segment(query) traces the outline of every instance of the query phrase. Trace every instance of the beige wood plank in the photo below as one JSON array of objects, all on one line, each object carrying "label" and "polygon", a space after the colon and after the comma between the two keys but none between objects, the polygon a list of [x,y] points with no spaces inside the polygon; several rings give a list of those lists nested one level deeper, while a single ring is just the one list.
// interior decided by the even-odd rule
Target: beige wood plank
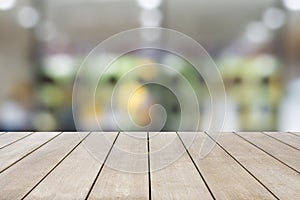
[{"label": "beige wood plank", "polygon": [[31,132],[11,132],[7,134],[4,134],[4,135],[0,137],[0,149],[1,149],[10,144],[14,143],[14,142],[19,140],[33,133]]},{"label": "beige wood plank", "polygon": [[300,137],[300,132],[289,132],[289,133]]},{"label": "beige wood plank", "polygon": [[[65,132],[34,152],[30,155],[0,174],[0,181],[1,199],[21,199],[25,195],[57,165],[81,140],[78,135],[78,133]],[[87,133],[79,133],[83,136],[87,135]]]},{"label": "beige wood plank", "polygon": [[2,171],[5,170],[10,166],[31,153],[59,134],[59,132],[37,132],[33,134],[8,146],[6,148],[0,149],[0,172],[4,172]]},{"label": "beige wood plank", "polygon": [[211,139],[204,133],[200,133],[195,137],[193,143],[191,144],[187,141],[192,141],[194,134],[185,132],[179,134],[182,140],[185,144],[198,167],[202,173],[216,199],[222,199],[226,200],[237,199],[249,200],[256,199],[276,199],[273,195],[256,180],[219,146],[215,145],[211,152],[205,157],[200,159],[199,154],[202,149],[201,149],[205,143],[212,146],[216,143]]},{"label": "beige wood plank", "polygon": [[266,134],[271,137],[276,138],[276,139],[281,141],[282,142],[287,144],[288,145],[292,146],[297,149],[300,150],[300,137],[298,137],[294,135],[288,133],[282,132],[264,132],[262,133]]},{"label": "beige wood plank", "polygon": [[152,199],[213,199],[209,191],[194,165],[191,160],[184,148],[179,138],[176,133],[169,133],[161,133],[157,135],[150,134],[151,137],[149,141],[150,147],[150,152],[151,180],[151,192]]},{"label": "beige wood plank", "polygon": [[294,169],[298,172],[300,171],[300,151],[290,147],[268,136],[258,132],[252,133],[248,133],[242,132],[244,133],[236,133],[239,135],[257,146],[274,157],[278,159]]},{"label": "beige wood plank", "polygon": [[149,195],[148,174],[148,166],[147,133],[143,132],[144,133],[132,133],[128,136],[127,134],[123,133],[120,134],[108,158],[106,164],[102,170],[98,178],[88,199],[148,199]]},{"label": "beige wood plank", "polygon": [[[260,150],[238,136],[232,133],[224,133],[217,141],[236,159],[252,174],[274,194],[281,199],[298,200],[300,192],[300,174],[289,168],[283,164]],[[255,135],[252,136],[255,137]]]},{"label": "beige wood plank", "polygon": [[59,199],[83,199],[86,197],[89,190],[101,166],[103,161],[107,155],[112,144],[111,141],[116,137],[117,133],[110,133],[106,136],[109,140],[105,139],[103,133],[97,133],[93,132],[83,142],[52,172],[33,190],[29,194],[25,199],[52,199],[50,200]]}]

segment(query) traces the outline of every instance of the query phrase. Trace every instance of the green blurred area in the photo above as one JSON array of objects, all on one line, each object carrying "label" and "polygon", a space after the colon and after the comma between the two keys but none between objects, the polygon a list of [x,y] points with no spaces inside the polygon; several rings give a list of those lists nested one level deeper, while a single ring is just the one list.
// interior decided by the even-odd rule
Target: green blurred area
[{"label": "green blurred area", "polygon": [[[160,104],[165,110],[168,116],[162,130],[178,130],[182,119],[194,118],[191,113],[200,113],[200,130],[205,130],[210,122],[212,105],[211,98],[205,78],[186,60],[170,52],[159,50],[137,50],[126,54],[118,58],[105,71],[101,63],[106,56],[115,57],[120,52],[112,52],[85,60],[87,55],[101,42],[113,35],[132,28],[143,27],[159,27],[173,29],[187,35],[200,43],[212,58],[221,74],[226,92],[226,117],[222,131],[300,131],[300,126],[297,120],[300,116],[300,26],[300,0],[286,0],[274,1],[247,0],[243,1],[232,0],[218,1],[193,0],[177,1],[117,0],[113,1],[79,0],[26,0],[22,1],[7,0],[0,2],[0,70],[0,130],[76,130],[72,110],[72,96],[75,77],[82,64],[101,68],[104,72],[100,79],[91,66],[89,71],[85,71],[84,78],[78,80],[82,86],[82,102],[88,95],[88,91],[83,87],[90,87],[96,80],[98,84],[95,93],[95,104],[81,104],[79,110],[80,120],[86,129],[97,129],[98,124],[92,119],[96,118],[105,130],[120,130],[114,119],[114,114],[121,116],[128,113],[135,123],[143,127],[151,122],[150,112],[153,105]],[[168,38],[164,38],[158,33],[140,35],[145,43],[149,42],[168,43]],[[198,103],[197,108],[191,105],[184,80],[187,80],[196,95]],[[189,46],[179,41],[177,45],[179,49],[186,51],[192,57],[197,57]],[[157,84],[144,84],[149,82],[161,82],[171,85],[175,92]],[[125,116],[124,121],[127,130],[136,130]],[[192,125],[186,122],[183,126],[183,130],[190,130]],[[176,93],[186,97],[182,103],[178,100]],[[174,71],[164,69],[160,64],[168,65]],[[187,111],[183,112],[181,103],[187,105]],[[136,66],[148,66],[139,71]],[[158,120],[162,120],[163,116],[155,116]],[[217,91],[222,88],[213,88]]]}]

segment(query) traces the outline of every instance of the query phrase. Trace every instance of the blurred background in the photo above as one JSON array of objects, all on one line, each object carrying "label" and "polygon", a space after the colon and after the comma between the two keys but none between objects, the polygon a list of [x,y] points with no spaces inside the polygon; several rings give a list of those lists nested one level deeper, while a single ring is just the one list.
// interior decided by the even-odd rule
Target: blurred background
[{"label": "blurred background", "polygon": [[[224,131],[253,131],[257,130],[274,131],[300,131],[300,55],[300,0],[184,0],[73,0],[0,0],[0,129],[4,131],[33,130],[37,131],[50,130],[75,130],[72,113],[72,91],[75,74],[86,55],[100,42],[119,32],[138,27],[162,27],[177,30],[197,40],[211,55],[222,74],[226,89],[227,101],[227,115]],[[206,107],[209,97],[205,83],[201,77],[196,77],[191,65],[182,59],[167,52],[149,50],[149,52],[132,52],[119,59],[105,76],[104,82],[97,92],[99,98],[96,113],[106,130],[118,129],[110,124],[111,114],[105,110],[110,104],[109,96],[119,77],[135,64],[156,62],[169,63],[187,77],[197,92],[203,121],[207,120]],[[176,129],[180,114],[180,108],[173,95],[161,87],[150,86],[139,89],[132,97],[133,105],[119,105],[120,109],[131,111],[134,120],[141,125],[149,124],[148,107],[155,102],[164,105],[168,114],[168,119],[163,129],[168,130]],[[127,99],[126,89],[142,83],[144,79],[165,78],[178,84],[171,73],[162,77],[150,70],[145,74],[138,74],[125,84],[118,98]],[[92,105],[87,105],[81,109],[82,122],[88,127],[94,127],[88,120],[95,115]],[[164,40],[158,35],[144,35],[144,40]],[[97,58],[92,58],[89,62],[97,62]]]}]

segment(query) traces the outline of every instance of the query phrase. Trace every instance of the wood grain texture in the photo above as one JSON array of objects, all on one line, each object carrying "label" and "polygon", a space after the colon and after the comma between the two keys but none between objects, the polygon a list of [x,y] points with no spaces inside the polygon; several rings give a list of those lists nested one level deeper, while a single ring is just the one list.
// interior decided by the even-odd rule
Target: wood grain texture
[{"label": "wood grain texture", "polygon": [[0,149],[4,148],[4,147],[9,145],[33,133],[31,132],[11,132],[8,134],[4,134],[4,135],[0,137]]},{"label": "wood grain texture", "polygon": [[7,132],[0,132],[0,136],[5,134]]},{"label": "wood grain texture", "polygon": [[[216,199],[222,199],[226,200],[237,199],[250,199],[248,200],[257,199],[277,199],[257,181],[220,147],[211,139],[204,133],[200,133],[195,137],[193,142],[188,149],[198,167],[203,174],[203,175],[211,189]],[[200,159],[199,154],[203,147],[205,142],[209,145],[215,146],[214,147],[211,152],[205,157]],[[180,136],[185,144],[189,143],[185,141],[191,141],[195,135],[191,133],[179,133]]]},{"label": "wood grain texture", "polygon": [[299,150],[300,152],[300,137],[298,137],[294,135],[288,133],[280,132],[262,132],[265,134],[271,137],[276,139],[281,142],[291,146]]},{"label": "wood grain texture", "polygon": [[150,134],[151,137],[149,141],[150,147],[150,162],[151,170],[156,170],[151,173],[151,193],[152,199],[213,199],[209,191],[201,177],[195,167],[176,133],[172,133],[161,133],[154,136]]},{"label": "wood grain texture", "polygon": [[105,165],[100,174],[88,199],[93,199],[91,200],[100,199],[148,199],[149,195],[148,174],[148,165],[147,158],[148,160],[147,141],[147,135],[144,131],[143,133],[130,133],[129,136],[124,133],[120,134],[107,160]]},{"label": "wood grain texture", "polygon": [[58,132],[37,132],[33,134],[8,146],[6,148],[0,149],[0,172],[7,169],[10,166],[18,161],[23,158],[23,157],[28,155],[34,151],[39,148],[47,142],[55,137],[60,133]]},{"label": "wood grain texture", "polygon": [[256,132],[258,133],[237,133],[238,135],[257,146],[272,156],[286,164],[295,170],[299,173],[300,171],[300,151],[290,147],[277,140],[266,135],[262,133]]},{"label": "wood grain texture", "polygon": [[[5,200],[16,199],[21,199],[25,195],[43,178],[54,168],[56,164],[68,154],[75,145],[79,143],[81,139],[79,138],[77,134],[66,132],[51,141],[33,153],[5,171],[0,174],[1,199]],[[87,135],[87,133],[78,133],[82,135]]]},{"label": "wood grain texture", "polygon": [[[219,138],[218,142],[240,163],[275,195],[280,199],[293,199],[295,200],[299,199],[300,189],[300,174],[289,168],[283,164],[260,150],[238,136],[232,133],[225,133]],[[252,135],[255,137],[255,134]]]},{"label": "wood grain texture", "polygon": [[[66,199],[83,199],[86,197],[89,190],[95,178],[98,171],[102,164],[101,161],[106,157],[111,145],[107,140],[103,140],[102,133],[91,133],[67,158],[32,191],[25,199],[34,199],[32,200],[41,199],[59,199],[57,200]],[[116,137],[117,133],[111,133],[106,137],[113,140]]]},{"label": "wood grain texture", "polygon": [[[276,199],[299,199],[300,189],[299,156],[299,137],[289,133],[223,133],[220,138],[214,140],[205,133],[198,133],[193,143],[189,144],[189,139],[195,135],[191,133],[175,133],[170,132],[155,134],[149,132],[149,141],[146,133],[119,133],[114,132],[106,133],[59,133],[37,132],[25,138],[19,135],[9,139],[8,135],[14,133],[4,133],[0,138],[6,138],[2,145],[10,144],[0,150],[0,200],[16,199],[63,199],[181,199]],[[200,150],[204,147],[210,147],[212,144],[215,148],[205,157],[199,160]]]},{"label": "wood grain texture", "polygon": [[300,137],[300,132],[289,132],[290,134],[295,135],[299,137]]}]

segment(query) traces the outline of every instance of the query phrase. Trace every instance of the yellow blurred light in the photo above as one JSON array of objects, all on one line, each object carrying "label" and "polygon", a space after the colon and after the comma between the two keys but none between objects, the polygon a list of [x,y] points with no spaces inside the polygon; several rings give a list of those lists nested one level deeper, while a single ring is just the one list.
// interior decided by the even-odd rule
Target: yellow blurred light
[{"label": "yellow blurred light", "polygon": [[142,125],[146,125],[150,122],[149,113],[149,107],[147,104],[148,91],[147,88],[143,87],[138,88],[140,89],[135,90],[135,91],[131,96],[128,102],[128,107],[129,113],[132,117],[132,118],[137,124]]},{"label": "yellow blurred light", "polygon": [[129,111],[135,113],[142,108],[144,103],[146,102],[148,94],[148,92],[147,88],[143,87],[139,87],[139,88],[135,90],[129,98],[128,101],[128,107]]},{"label": "yellow blurred light", "polygon": [[136,123],[140,125],[144,125],[149,123],[149,106],[147,101],[149,96],[149,92],[147,88],[143,86],[136,82],[131,82],[129,83],[125,83],[119,88],[117,96],[118,96],[118,104],[120,108],[125,110],[129,112],[129,114],[134,121]]}]

